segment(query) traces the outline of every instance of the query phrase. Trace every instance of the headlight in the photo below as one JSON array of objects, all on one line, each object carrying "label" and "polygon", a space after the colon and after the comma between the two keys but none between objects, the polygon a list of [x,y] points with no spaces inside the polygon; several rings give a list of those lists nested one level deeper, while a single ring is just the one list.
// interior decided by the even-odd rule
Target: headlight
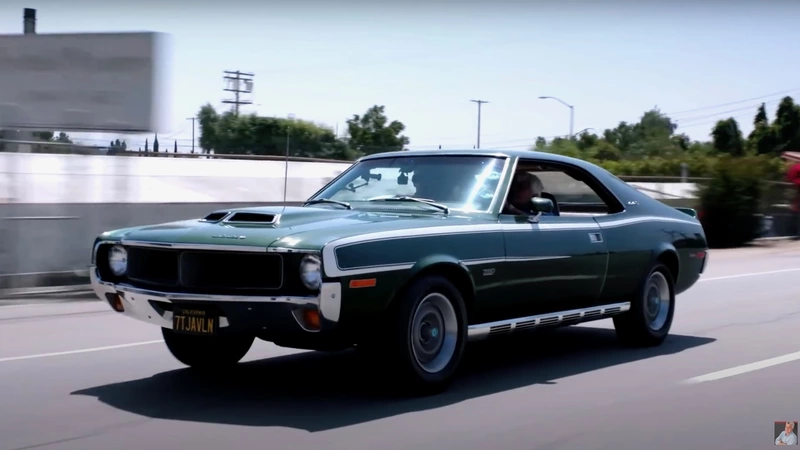
[{"label": "headlight", "polygon": [[300,274],[301,280],[305,287],[312,290],[320,289],[322,283],[321,264],[319,257],[312,255],[306,255],[302,260],[300,264]]},{"label": "headlight", "polygon": [[118,245],[114,245],[109,251],[108,255],[108,259],[109,267],[112,272],[115,276],[120,276],[124,275],[127,269],[127,252],[122,246]]}]

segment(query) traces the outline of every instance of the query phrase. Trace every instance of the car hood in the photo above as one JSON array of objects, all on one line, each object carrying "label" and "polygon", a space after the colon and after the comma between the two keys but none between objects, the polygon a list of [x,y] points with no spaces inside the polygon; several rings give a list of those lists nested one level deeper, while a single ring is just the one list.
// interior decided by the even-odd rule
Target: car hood
[{"label": "car hood", "polygon": [[446,216],[438,212],[407,213],[409,212],[348,210],[323,207],[255,207],[234,209],[228,211],[280,215],[276,224],[270,224],[207,222],[196,219],[123,229],[105,233],[101,238],[110,239],[121,239],[159,243],[286,247],[302,249],[319,249],[331,241],[360,234],[401,229],[408,229],[478,223],[488,223],[487,218],[459,215],[453,212]]}]

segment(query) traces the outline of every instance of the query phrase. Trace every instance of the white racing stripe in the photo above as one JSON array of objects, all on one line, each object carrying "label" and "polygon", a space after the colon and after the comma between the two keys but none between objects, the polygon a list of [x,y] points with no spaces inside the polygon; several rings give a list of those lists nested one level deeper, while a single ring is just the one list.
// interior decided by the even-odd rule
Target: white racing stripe
[{"label": "white racing stripe", "polygon": [[703,375],[686,380],[687,383],[694,384],[711,381],[714,381],[739,375],[786,363],[798,360],[800,360],[800,352],[796,352],[760,361],[731,368]]},{"label": "white racing stripe", "polygon": [[164,340],[154,340],[152,341],[148,341],[125,344],[100,347],[68,351],[49,353],[22,356],[14,357],[0,358],[0,363],[23,360],[45,358],[49,357],[71,355],[76,354],[96,352],[110,350],[162,343]]},{"label": "white racing stripe", "polygon": [[800,271],[800,268],[794,268],[790,269],[784,269],[771,271],[750,273],[746,273],[734,275],[723,276],[707,278],[701,278],[698,282],[732,279],[743,277],[755,276],[775,274],[780,273],[795,272]]}]

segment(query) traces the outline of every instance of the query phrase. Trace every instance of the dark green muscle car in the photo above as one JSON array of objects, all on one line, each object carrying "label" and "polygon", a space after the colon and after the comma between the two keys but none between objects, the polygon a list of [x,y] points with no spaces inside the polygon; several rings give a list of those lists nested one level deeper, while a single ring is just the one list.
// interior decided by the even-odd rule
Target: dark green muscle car
[{"label": "dark green muscle car", "polygon": [[191,367],[217,370],[240,362],[256,338],[287,347],[318,350],[339,350],[352,347],[381,359],[380,367],[390,369],[410,386],[434,391],[443,389],[454,376],[469,341],[535,329],[612,318],[620,341],[633,346],[657,346],[667,337],[673,318],[676,296],[696,284],[707,263],[707,241],[693,210],[672,208],[651,198],[599,167],[581,160],[531,151],[439,150],[382,153],[360,159],[301,206],[243,208],[215,211],[203,218],[106,232],[96,239],[92,256],[91,280],[96,294],[119,313],[161,327],[167,347],[179,361]]}]

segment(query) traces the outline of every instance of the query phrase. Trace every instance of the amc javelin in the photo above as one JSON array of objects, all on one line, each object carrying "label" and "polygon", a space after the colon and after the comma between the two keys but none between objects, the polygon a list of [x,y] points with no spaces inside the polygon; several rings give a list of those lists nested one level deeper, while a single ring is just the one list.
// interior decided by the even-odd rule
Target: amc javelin
[{"label": "amc javelin", "polygon": [[394,151],[362,158],[300,206],[246,208],[215,211],[202,218],[105,232],[95,240],[90,274],[95,293],[119,313],[160,327],[168,350],[185,366],[216,370],[239,363],[256,338],[287,347],[331,351],[352,347],[382,360],[379,366],[402,376],[405,386],[439,392],[454,378],[468,342],[521,331],[612,318],[619,339],[630,346],[654,346],[664,341],[672,325],[676,296],[694,285],[707,264],[707,242],[694,210],[670,207],[645,195],[602,168],[581,160],[531,151]]}]

